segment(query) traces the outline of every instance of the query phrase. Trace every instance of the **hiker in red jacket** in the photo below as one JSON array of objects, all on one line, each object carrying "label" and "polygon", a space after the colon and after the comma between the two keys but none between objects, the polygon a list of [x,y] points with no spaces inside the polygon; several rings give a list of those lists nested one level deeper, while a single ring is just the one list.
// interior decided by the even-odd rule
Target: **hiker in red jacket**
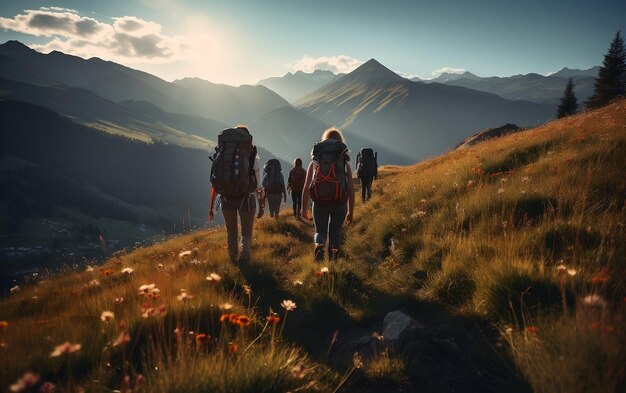
[{"label": "hiker in red jacket", "polygon": [[304,186],[306,178],[306,172],[302,166],[302,162],[301,158],[296,158],[294,161],[294,166],[289,172],[287,189],[291,191],[291,194],[293,205],[294,216],[298,219],[300,218],[300,212],[302,204],[302,193]]}]

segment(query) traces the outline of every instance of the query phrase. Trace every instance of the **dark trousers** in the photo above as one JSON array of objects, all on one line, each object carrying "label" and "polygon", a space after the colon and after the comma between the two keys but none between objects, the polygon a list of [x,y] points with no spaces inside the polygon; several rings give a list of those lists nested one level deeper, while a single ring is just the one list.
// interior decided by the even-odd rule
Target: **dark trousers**
[{"label": "dark trousers", "polygon": [[314,240],[317,245],[324,245],[328,237],[328,252],[330,259],[339,250],[342,240],[341,230],[345,220],[347,212],[347,203],[343,203],[332,205],[326,205],[313,203],[313,216],[315,227],[315,233]]},{"label": "dark trousers", "polygon": [[364,202],[370,199],[371,198],[372,190],[371,190],[373,179],[369,178],[361,178],[361,191],[362,201]]},{"label": "dark trousers", "polygon": [[273,217],[278,217],[279,212],[281,203],[283,197],[282,193],[273,194],[267,193],[267,201],[269,206],[270,216]]},{"label": "dark trousers", "polygon": [[294,214],[296,217],[300,217],[300,214],[302,206],[302,190],[297,191],[293,190],[291,192],[291,198],[292,196]]}]

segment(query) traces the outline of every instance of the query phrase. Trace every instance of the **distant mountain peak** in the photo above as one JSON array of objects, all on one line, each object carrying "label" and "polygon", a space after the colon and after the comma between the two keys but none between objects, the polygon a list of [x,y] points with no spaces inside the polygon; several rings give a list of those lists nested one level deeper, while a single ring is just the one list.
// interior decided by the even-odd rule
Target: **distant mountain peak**
[{"label": "distant mountain peak", "polygon": [[558,71],[554,73],[549,74],[548,76],[560,77],[564,78],[589,76],[590,77],[597,77],[598,72],[600,67],[599,66],[595,66],[587,69],[575,69],[564,67]]},{"label": "distant mountain peak", "polygon": [[474,74],[468,71],[464,71],[459,73],[451,72],[445,72],[441,74],[437,77],[430,80],[430,82],[446,83],[447,82],[454,81],[462,79],[477,80],[482,79]]},{"label": "distant mountain peak", "polygon": [[0,50],[6,51],[17,52],[32,52],[35,51],[24,44],[19,41],[15,40],[9,40],[4,43],[5,44],[0,45]]},{"label": "distant mountain peak", "polygon": [[375,59],[371,58],[346,76],[352,79],[364,79],[372,81],[400,81],[405,79],[389,69]]}]

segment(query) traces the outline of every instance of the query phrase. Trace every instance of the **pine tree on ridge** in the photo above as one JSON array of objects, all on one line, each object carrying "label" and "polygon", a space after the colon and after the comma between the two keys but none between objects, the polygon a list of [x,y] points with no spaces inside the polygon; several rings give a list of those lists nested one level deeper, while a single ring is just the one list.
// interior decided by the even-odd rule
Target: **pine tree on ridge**
[{"label": "pine tree on ridge", "polygon": [[568,82],[565,89],[559,106],[557,112],[557,118],[561,118],[575,114],[578,108],[577,99],[574,92],[574,86],[573,79],[569,78]]},{"label": "pine tree on ridge", "polygon": [[596,79],[594,93],[586,103],[588,108],[597,108],[605,105],[609,103],[614,99],[625,94],[626,94],[626,51],[624,47],[624,42],[620,31],[617,31],[604,58],[602,67],[600,69]]}]

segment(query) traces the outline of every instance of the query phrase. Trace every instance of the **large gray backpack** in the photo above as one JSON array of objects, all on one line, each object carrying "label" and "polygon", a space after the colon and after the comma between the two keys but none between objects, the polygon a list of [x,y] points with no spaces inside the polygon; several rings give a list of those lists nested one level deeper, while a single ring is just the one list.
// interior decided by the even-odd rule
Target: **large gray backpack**
[{"label": "large gray backpack", "polygon": [[262,184],[264,188],[268,193],[273,194],[283,193],[284,178],[282,183],[281,181],[282,175],[280,160],[276,159],[271,159],[264,165],[264,176]]},{"label": "large gray backpack", "polygon": [[213,163],[211,169],[211,181],[215,193],[228,197],[237,197],[246,196],[255,191],[257,183],[254,167],[255,160],[257,153],[256,147],[252,143],[252,137],[246,128],[242,127],[224,129],[219,135],[215,153],[212,158]]}]

